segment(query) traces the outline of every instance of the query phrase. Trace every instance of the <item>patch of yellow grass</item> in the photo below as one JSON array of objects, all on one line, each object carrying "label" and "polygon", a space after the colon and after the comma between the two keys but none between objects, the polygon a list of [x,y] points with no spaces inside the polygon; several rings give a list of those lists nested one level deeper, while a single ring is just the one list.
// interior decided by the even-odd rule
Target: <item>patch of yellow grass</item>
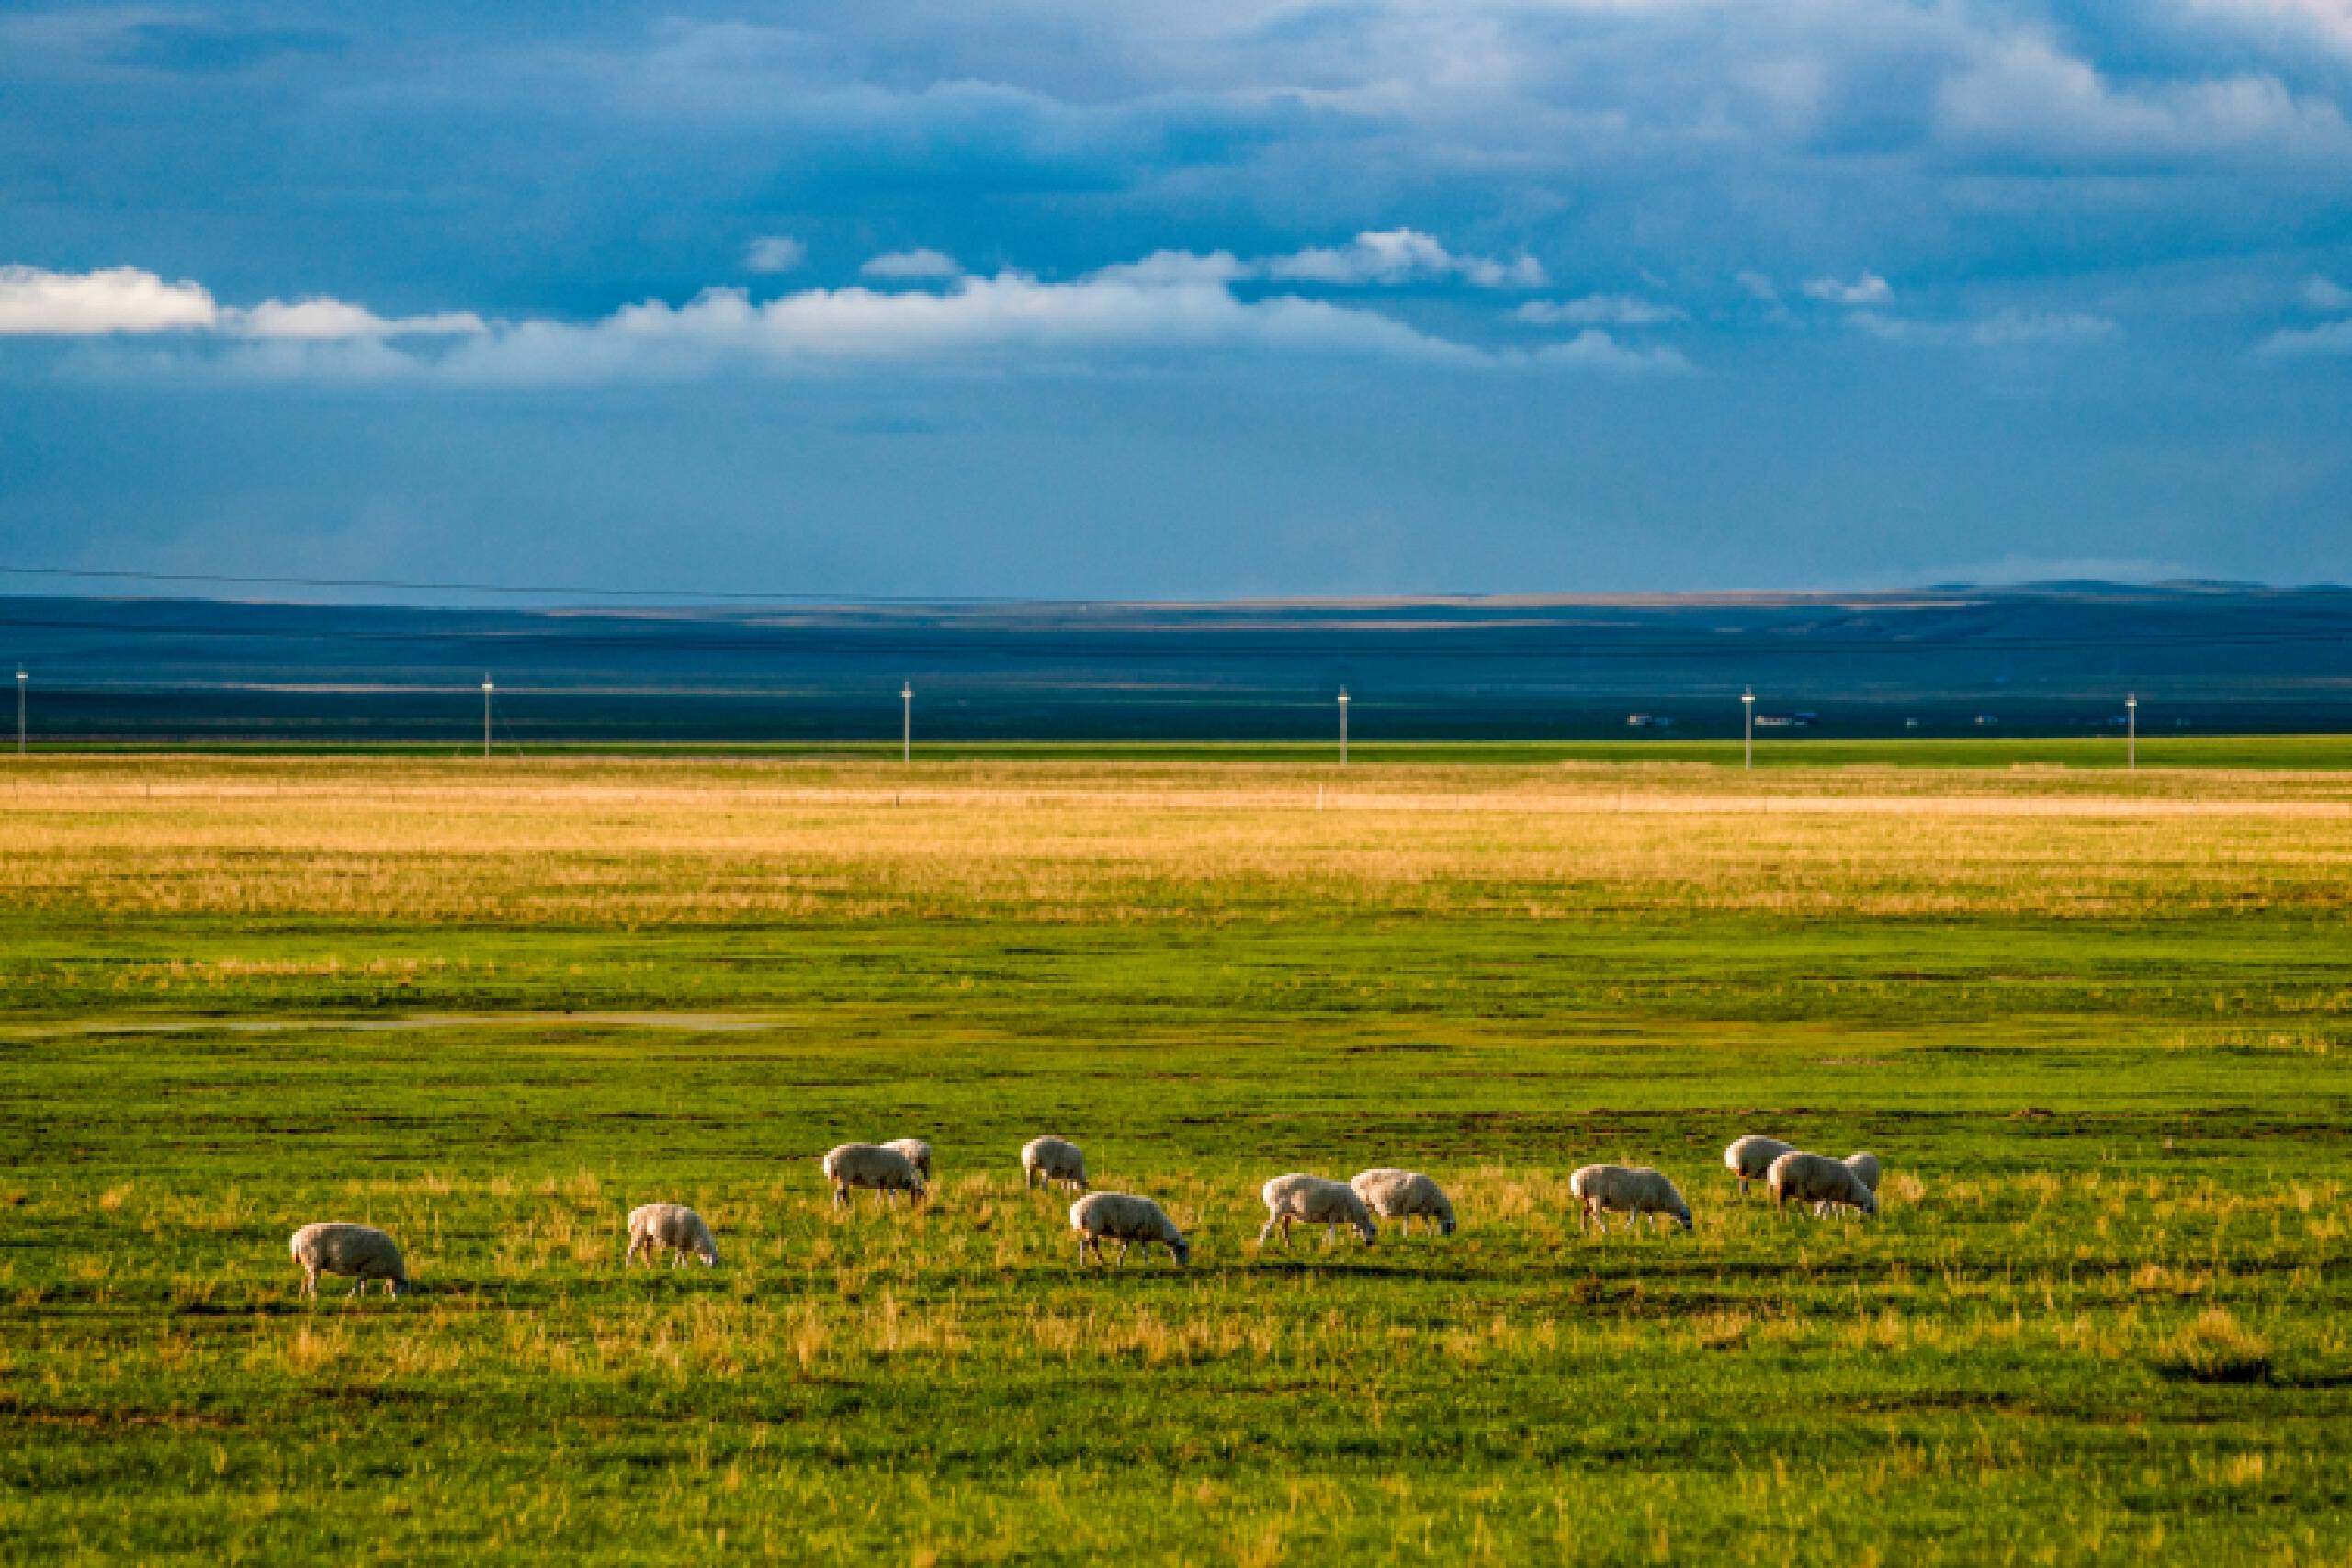
[{"label": "patch of yellow grass", "polygon": [[[1698,768],[1419,767],[1353,769],[1337,792],[1328,769],[1295,763],[941,762],[910,774],[876,764],[546,758],[510,768],[419,759],[59,759],[23,779],[19,807],[0,819],[0,898],[13,907],[145,914],[315,915],[635,925],[998,911],[1027,918],[1116,920],[1213,912],[1282,918],[1303,907],[1433,909],[1555,918],[1633,907],[1784,914],[2143,914],[2235,908],[2254,890],[2273,908],[2352,910],[2352,784],[2339,776],[2199,773],[2127,782],[2107,775],[1873,769],[1775,772],[1761,783]],[[453,960],[357,953],[286,965],[243,958],[148,966],[119,976],[125,988],[202,993],[272,975],[359,971],[401,984]]]}]

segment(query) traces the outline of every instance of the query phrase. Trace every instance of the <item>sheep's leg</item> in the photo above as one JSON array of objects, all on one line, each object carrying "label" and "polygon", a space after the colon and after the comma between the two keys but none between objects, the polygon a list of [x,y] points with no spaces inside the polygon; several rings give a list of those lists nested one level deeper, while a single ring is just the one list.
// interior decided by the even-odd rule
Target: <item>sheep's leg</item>
[{"label": "sheep's leg", "polygon": [[1258,1240],[1261,1249],[1265,1248],[1280,1224],[1280,1216],[1271,1216],[1261,1231]]},{"label": "sheep's leg", "polygon": [[317,1297],[318,1274],[316,1269],[306,1267],[304,1281],[301,1293],[313,1298]]},{"label": "sheep's leg", "polygon": [[1114,1267],[1123,1269],[1131,1244],[1124,1239],[1120,1244]]}]

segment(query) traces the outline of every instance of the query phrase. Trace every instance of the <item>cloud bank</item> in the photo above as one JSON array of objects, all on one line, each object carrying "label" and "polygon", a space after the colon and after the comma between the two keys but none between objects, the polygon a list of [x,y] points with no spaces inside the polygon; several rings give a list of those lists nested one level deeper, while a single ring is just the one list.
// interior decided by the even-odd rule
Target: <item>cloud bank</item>
[{"label": "cloud bank", "polygon": [[[972,276],[937,250],[897,252],[872,258],[860,271],[878,284],[806,288],[760,300],[741,287],[710,287],[681,304],[650,299],[598,318],[487,319],[472,310],[386,317],[358,304],[323,296],[224,307],[202,286],[126,266],[74,275],[16,266],[0,272],[0,331],[62,337],[176,333],[187,363],[272,377],[420,378],[514,384],[688,379],[735,370],[786,372],[879,366],[937,366],[997,372],[1081,369],[1116,364],[1187,362],[1233,354],[1372,360],[1475,370],[1565,368],[1634,375],[1690,369],[1675,349],[1629,347],[1590,323],[1572,340],[1531,350],[1441,336],[1378,310],[1302,294],[1275,281],[1288,278],[1341,289],[1444,278],[1475,290],[1515,286],[1526,268],[1454,254],[1409,230],[1368,232],[1351,246],[1243,263],[1225,253],[1163,252],[1058,282],[1014,270]],[[1668,321],[1666,310],[1570,310],[1563,321]]]}]

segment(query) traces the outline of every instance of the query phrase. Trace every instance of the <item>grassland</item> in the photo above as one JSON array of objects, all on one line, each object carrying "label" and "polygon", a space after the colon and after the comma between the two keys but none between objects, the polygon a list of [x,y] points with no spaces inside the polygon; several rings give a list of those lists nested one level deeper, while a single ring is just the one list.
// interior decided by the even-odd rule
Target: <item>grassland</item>
[{"label": "grassland", "polygon": [[[2352,1562],[2352,1286],[2345,1217],[2352,1102],[2352,775],[2316,767],[1725,769],[1481,759],[1335,770],[1281,761],[541,759],[475,762],[383,757],[34,758],[0,781],[0,1546],[9,1561],[751,1556],[905,1561],[1407,1561]],[[1438,1172],[1464,1214],[1455,1238],[1259,1255],[1254,1187],[1270,1173],[1385,1161]],[[1159,1193],[1196,1237],[1195,1268],[1078,1276],[1056,1202],[1023,1192],[1012,1151],[1043,1129],[1080,1137],[1104,1183]],[[1877,1226],[1778,1219],[1733,1196],[1714,1153],[1748,1129],[1887,1159],[1887,1213]],[[329,1214],[385,1224],[407,1240],[422,1290],[407,1302],[300,1303],[285,1234]],[[1660,1163],[1694,1200],[1693,1237],[1583,1239],[1566,1213],[1566,1173],[1594,1157]],[[831,1211],[812,1161],[839,1138],[918,1132],[939,1146],[940,1201],[917,1213]],[[622,1275],[621,1213],[656,1195],[702,1207],[729,1254],[719,1271]]]}]

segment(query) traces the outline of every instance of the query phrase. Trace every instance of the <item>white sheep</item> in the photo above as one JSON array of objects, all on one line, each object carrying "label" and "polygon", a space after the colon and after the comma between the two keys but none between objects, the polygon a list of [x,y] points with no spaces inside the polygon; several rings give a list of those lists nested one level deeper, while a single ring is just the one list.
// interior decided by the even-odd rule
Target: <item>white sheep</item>
[{"label": "white sheep", "polygon": [[1795,1145],[1766,1136],[1751,1134],[1739,1138],[1727,1146],[1724,1153],[1724,1163],[1737,1179],[1742,1197],[1746,1197],[1750,1181],[1764,1179],[1774,1159],[1792,1149]]},{"label": "white sheep", "polygon": [[1571,1192],[1580,1201],[1579,1229],[1597,1222],[1605,1235],[1607,1213],[1615,1213],[1626,1214],[1625,1229],[1630,1230],[1642,1219],[1665,1214],[1689,1232],[1693,1226],[1690,1209],[1673,1183],[1662,1172],[1651,1168],[1593,1163],[1576,1170],[1570,1179]]},{"label": "white sheep", "polygon": [[1776,1206],[1783,1208],[1792,1201],[1815,1202],[1817,1213],[1825,1212],[1827,1205],[1842,1205],[1855,1209],[1866,1216],[1875,1216],[1879,1208],[1876,1195],[1854,1166],[1823,1156],[1793,1150],[1776,1158],[1766,1178]]},{"label": "white sheep", "polygon": [[1079,1197],[1069,1211],[1071,1228],[1080,1237],[1079,1265],[1084,1267],[1091,1253],[1096,1261],[1102,1261],[1101,1243],[1106,1239],[1120,1244],[1115,1266],[1123,1264],[1130,1246],[1141,1242],[1148,1252],[1152,1244],[1165,1245],[1178,1266],[1189,1265],[1190,1244],[1164,1210],[1150,1198],[1124,1193],[1096,1192]]},{"label": "white sheep", "polygon": [[363,1294],[370,1280],[385,1280],[388,1294],[405,1295],[411,1287],[401,1250],[391,1236],[380,1229],[354,1224],[318,1222],[300,1228],[290,1238],[290,1256],[304,1270],[303,1294],[316,1297],[321,1273],[356,1278],[351,1295]]},{"label": "white sheep", "polygon": [[[1875,1195],[1880,1185],[1881,1176],[1880,1163],[1873,1154],[1865,1151],[1851,1154],[1842,1162],[1854,1171],[1867,1188]],[[1841,1206],[1825,1201],[1815,1204],[1815,1212],[1817,1216],[1826,1215],[1833,1209]]]},{"label": "white sheep", "polygon": [[1289,1173],[1266,1182],[1261,1191],[1270,1216],[1258,1239],[1261,1248],[1279,1228],[1285,1248],[1293,1223],[1319,1224],[1326,1225],[1328,1246],[1336,1241],[1337,1228],[1343,1224],[1356,1229],[1367,1248],[1375,1243],[1378,1229],[1363,1200],[1348,1184],[1300,1173]]},{"label": "white sheep", "polygon": [[706,1268],[716,1266],[719,1260],[715,1242],[706,1223],[696,1211],[680,1204],[662,1202],[641,1205],[628,1214],[629,1245],[625,1260],[625,1269],[642,1253],[650,1268],[656,1253],[667,1249],[673,1256],[673,1268],[679,1266],[690,1255],[699,1258]]},{"label": "white sheep", "polygon": [[926,1184],[912,1162],[897,1149],[874,1144],[850,1143],[836,1146],[822,1158],[821,1168],[833,1186],[835,1204],[847,1207],[852,1188],[875,1190],[878,1204],[896,1192],[905,1191],[918,1201],[926,1195]]},{"label": "white sheep", "polygon": [[1452,1235],[1456,1228],[1454,1212],[1449,1200],[1433,1179],[1424,1174],[1381,1167],[1361,1172],[1351,1180],[1350,1186],[1377,1217],[1400,1220],[1404,1233],[1409,1235],[1414,1219],[1436,1224],[1443,1235]]},{"label": "white sheep", "polygon": [[1020,1152],[1026,1187],[1064,1183],[1083,1193],[1089,1187],[1084,1156],[1077,1145],[1059,1137],[1043,1136],[1031,1140]]},{"label": "white sheep", "polygon": [[905,1138],[888,1142],[880,1146],[897,1151],[907,1158],[927,1183],[933,1179],[933,1150],[930,1143],[919,1138]]}]

